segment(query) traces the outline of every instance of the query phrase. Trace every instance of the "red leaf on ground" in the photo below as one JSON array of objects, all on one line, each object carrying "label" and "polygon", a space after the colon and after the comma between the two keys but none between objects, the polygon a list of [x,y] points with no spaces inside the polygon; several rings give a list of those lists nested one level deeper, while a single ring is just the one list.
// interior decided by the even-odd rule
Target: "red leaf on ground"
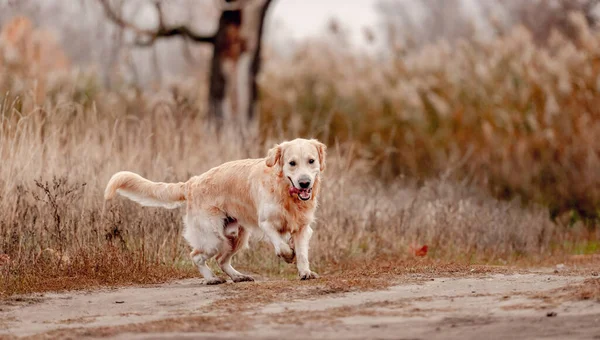
[{"label": "red leaf on ground", "polygon": [[410,251],[413,255],[417,256],[422,257],[426,256],[428,251],[428,246],[426,245],[424,245],[420,247],[416,246],[412,246],[410,247]]}]

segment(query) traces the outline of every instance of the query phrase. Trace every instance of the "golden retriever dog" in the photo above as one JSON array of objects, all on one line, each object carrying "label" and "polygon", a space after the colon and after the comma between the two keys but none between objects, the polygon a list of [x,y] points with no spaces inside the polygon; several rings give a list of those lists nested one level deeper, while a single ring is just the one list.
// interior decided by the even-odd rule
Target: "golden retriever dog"
[{"label": "golden retriever dog", "polygon": [[263,231],[274,248],[276,255],[291,263],[296,262],[298,273],[302,280],[319,278],[317,274],[310,269],[308,255],[310,238],[313,232],[311,225],[314,220],[321,180],[321,173],[325,170],[326,145],[315,139],[297,139],[276,144],[264,158],[231,161],[213,168],[198,176],[194,176],[184,183],[157,183],[146,179],[135,173],[124,171],[114,174],[107,185],[104,199],[109,200],[120,194],[144,206],[156,206],[171,209],[185,206],[184,227],[184,237],[193,249],[190,255],[208,285],[224,283],[224,279],[215,276],[205,262],[216,256],[217,264],[234,282],[253,281],[252,277],[239,272],[232,267],[231,259],[242,247],[246,246],[251,231],[257,228]]}]

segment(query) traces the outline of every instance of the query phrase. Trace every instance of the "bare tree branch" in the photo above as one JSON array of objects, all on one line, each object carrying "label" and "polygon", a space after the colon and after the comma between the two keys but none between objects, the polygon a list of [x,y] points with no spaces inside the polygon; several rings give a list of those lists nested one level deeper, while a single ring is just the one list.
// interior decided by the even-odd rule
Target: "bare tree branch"
[{"label": "bare tree branch", "polygon": [[224,119],[236,121],[242,125],[254,119],[258,97],[258,89],[256,78],[260,70],[261,60],[261,46],[265,17],[272,0],[217,0],[220,13],[217,29],[214,34],[207,36],[197,34],[185,25],[168,27],[160,0],[152,0],[157,14],[157,27],[153,29],[145,29],[123,19],[110,5],[108,0],[99,0],[108,18],[119,26],[136,34],[136,46],[151,46],[159,38],[179,36],[184,37],[184,55],[188,61],[193,57],[189,48],[188,42],[205,43],[211,43],[213,50],[210,71],[208,94],[209,98],[209,116],[213,119],[219,129]]},{"label": "bare tree branch", "polygon": [[141,46],[149,46],[153,44],[157,38],[173,37],[180,36],[193,41],[201,43],[214,43],[215,39],[215,35],[202,35],[195,32],[185,25],[167,27],[164,21],[164,15],[159,1],[154,2],[157,12],[159,25],[157,29],[143,29],[125,20],[112,9],[109,3],[109,0],[99,0],[103,7],[108,18],[116,24],[132,31],[137,35],[136,40],[136,45]]}]

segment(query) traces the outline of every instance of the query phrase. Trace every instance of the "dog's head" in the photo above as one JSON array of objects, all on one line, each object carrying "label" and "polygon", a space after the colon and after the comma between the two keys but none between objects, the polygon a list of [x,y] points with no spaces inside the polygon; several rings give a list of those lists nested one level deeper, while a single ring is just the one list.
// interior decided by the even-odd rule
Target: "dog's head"
[{"label": "dog's head", "polygon": [[299,196],[297,197],[304,201],[311,199],[313,186],[319,174],[325,170],[326,145],[315,139],[295,139],[295,140],[284,142],[274,146],[268,153],[265,164],[269,167],[279,166],[281,174],[289,180],[290,184],[289,190],[290,194]]}]

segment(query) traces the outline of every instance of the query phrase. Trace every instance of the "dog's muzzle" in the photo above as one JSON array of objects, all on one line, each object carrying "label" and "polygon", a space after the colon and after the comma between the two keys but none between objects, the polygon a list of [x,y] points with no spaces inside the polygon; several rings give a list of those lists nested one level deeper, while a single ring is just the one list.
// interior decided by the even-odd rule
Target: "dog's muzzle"
[{"label": "dog's muzzle", "polygon": [[291,196],[297,194],[300,199],[304,201],[308,200],[311,198],[312,192],[312,188],[303,188],[299,189],[294,186],[293,186],[289,188],[289,192]]},{"label": "dog's muzzle", "polygon": [[302,178],[299,180],[301,187],[302,188],[297,188],[291,178],[288,177],[291,183],[291,188],[290,186],[289,191],[290,195],[298,195],[298,198],[304,201],[306,201],[310,199],[312,195],[312,187],[308,187],[310,186],[310,180],[309,180]]}]

